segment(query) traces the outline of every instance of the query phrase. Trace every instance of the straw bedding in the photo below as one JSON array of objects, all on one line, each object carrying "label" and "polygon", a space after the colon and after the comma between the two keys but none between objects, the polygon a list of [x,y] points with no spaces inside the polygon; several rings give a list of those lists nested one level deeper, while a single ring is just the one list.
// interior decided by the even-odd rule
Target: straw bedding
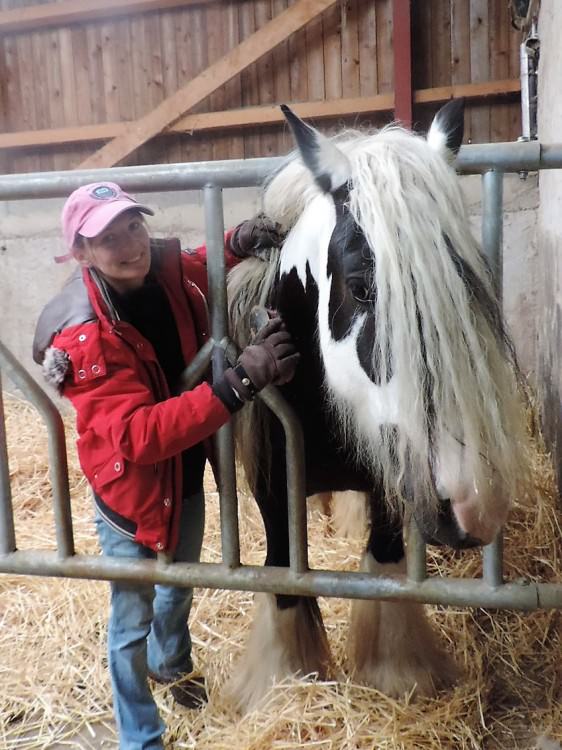
[{"label": "straw bedding", "polygon": [[[559,750],[562,737],[562,653],[561,612],[516,613],[452,608],[431,608],[432,619],[442,639],[465,672],[457,686],[433,700],[392,700],[376,691],[351,682],[345,675],[344,649],[349,601],[328,598],[320,601],[333,654],[341,672],[337,681],[322,683],[295,678],[274,686],[258,710],[240,719],[221,699],[221,689],[240,655],[249,627],[253,596],[247,593],[201,590],[196,593],[191,619],[195,661],[207,674],[211,703],[199,713],[174,706],[164,686],[154,690],[168,729],[168,747],[204,750],[287,750],[306,746],[320,750],[407,750],[525,748]],[[104,652],[109,589],[107,583],[1,575],[0,582],[0,749],[117,747]],[[54,548],[54,526],[50,503],[45,430],[32,407],[8,395],[5,402],[18,549]],[[562,580],[561,534],[555,509],[556,496],[551,465],[543,451],[536,449],[535,488],[531,502],[512,516],[504,545],[508,579]],[[357,569],[363,540],[335,537],[328,517],[316,509],[310,515],[311,562],[314,567]],[[97,552],[90,496],[73,451],[72,426],[68,423],[69,463],[76,548],[79,553]],[[251,498],[241,496],[241,539],[243,562],[261,564],[264,556],[262,525]],[[447,553],[432,551],[430,572],[469,577],[480,572],[479,552]],[[218,561],[220,542],[217,496],[210,476],[207,480],[208,507],[204,560]]]}]

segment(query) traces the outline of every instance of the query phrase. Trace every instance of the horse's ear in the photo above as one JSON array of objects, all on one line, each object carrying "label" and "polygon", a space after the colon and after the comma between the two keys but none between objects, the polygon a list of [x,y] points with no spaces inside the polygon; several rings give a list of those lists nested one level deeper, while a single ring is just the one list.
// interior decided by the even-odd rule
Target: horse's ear
[{"label": "horse's ear", "polygon": [[351,167],[348,157],[327,138],[314,128],[304,122],[286,105],[281,105],[281,109],[291,128],[303,161],[312,173],[318,186],[325,192],[333,193],[351,178]]},{"label": "horse's ear", "polygon": [[438,111],[434,118],[427,136],[428,144],[437,151],[444,152],[447,148],[453,155],[457,154],[462,143],[464,131],[464,106],[465,102],[464,98],[450,100]]}]

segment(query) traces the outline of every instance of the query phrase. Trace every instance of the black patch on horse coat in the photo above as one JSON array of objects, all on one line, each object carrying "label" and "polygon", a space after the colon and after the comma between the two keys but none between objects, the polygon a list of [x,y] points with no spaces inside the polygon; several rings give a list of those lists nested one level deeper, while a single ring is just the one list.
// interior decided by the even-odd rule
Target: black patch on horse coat
[{"label": "black patch on horse coat", "polygon": [[[363,326],[357,338],[356,350],[361,367],[374,384],[380,385],[382,381],[380,368],[381,356],[373,351],[375,336],[375,322],[377,311],[377,293],[374,279],[375,271],[375,259],[364,235],[347,208],[346,203],[350,191],[347,186],[334,193],[337,221],[329,244],[327,274],[332,277],[328,315],[329,326],[334,341],[341,341],[348,335],[358,315],[366,316]],[[386,383],[392,376],[391,356],[387,356],[386,369]]]}]

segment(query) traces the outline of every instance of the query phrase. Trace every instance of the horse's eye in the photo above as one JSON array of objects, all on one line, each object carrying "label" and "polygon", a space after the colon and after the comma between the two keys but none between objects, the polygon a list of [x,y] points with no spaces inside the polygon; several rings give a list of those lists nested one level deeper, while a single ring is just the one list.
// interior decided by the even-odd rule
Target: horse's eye
[{"label": "horse's eye", "polygon": [[371,293],[370,289],[363,284],[359,283],[351,283],[350,286],[350,290],[352,295],[356,301],[363,304],[367,303],[371,301]]}]

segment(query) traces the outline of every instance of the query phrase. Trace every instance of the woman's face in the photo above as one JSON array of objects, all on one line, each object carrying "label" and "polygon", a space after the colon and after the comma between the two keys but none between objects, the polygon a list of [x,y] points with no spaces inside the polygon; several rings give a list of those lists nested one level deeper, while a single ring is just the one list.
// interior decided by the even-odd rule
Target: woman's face
[{"label": "woman's face", "polygon": [[150,242],[147,229],[139,213],[135,210],[127,211],[116,218],[97,236],[88,240],[83,240],[82,246],[75,250],[75,256],[81,265],[95,268],[116,291],[121,293],[135,289],[142,285],[150,267]]}]

